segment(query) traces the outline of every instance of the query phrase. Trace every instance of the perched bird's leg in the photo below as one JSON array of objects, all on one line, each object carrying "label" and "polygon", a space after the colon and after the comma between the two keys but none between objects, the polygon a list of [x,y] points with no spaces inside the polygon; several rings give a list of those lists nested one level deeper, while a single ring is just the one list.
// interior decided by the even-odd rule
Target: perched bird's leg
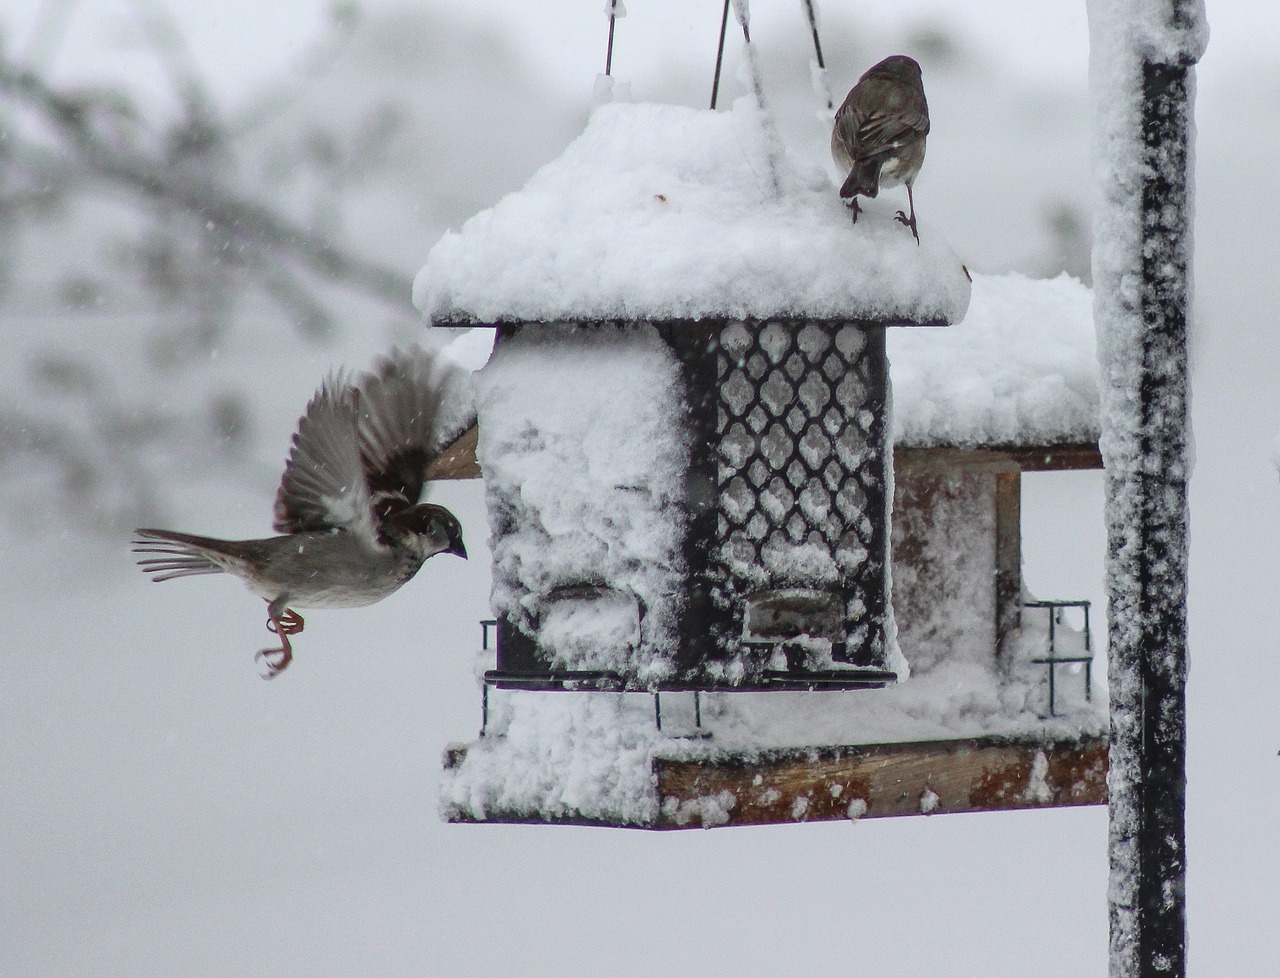
[{"label": "perched bird's leg", "polygon": [[265,679],[273,679],[288,667],[292,658],[292,651],[288,636],[302,630],[302,618],[289,609],[279,607],[279,600],[268,603],[268,629],[280,637],[281,647],[277,649],[262,649],[255,654],[255,661],[263,660],[267,671],[261,677]]},{"label": "perched bird's leg", "polygon": [[844,202],[851,212],[852,223],[856,224],[860,211],[860,207],[856,196]]},{"label": "perched bird's leg", "polygon": [[910,210],[910,218],[900,209],[896,215],[896,219],[901,223],[909,227],[919,246],[920,240],[917,229],[917,225],[911,184],[907,184],[907,188]]}]

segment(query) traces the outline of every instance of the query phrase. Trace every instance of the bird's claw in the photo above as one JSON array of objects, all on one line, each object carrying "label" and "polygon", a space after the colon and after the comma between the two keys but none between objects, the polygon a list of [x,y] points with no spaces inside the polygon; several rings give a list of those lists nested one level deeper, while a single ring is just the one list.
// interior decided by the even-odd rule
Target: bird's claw
[{"label": "bird's claw", "polygon": [[265,680],[271,680],[280,674],[291,663],[292,655],[290,648],[278,648],[262,649],[255,654],[255,662],[263,661],[267,671],[260,676]]},{"label": "bird's claw", "polygon": [[856,225],[860,211],[860,207],[856,196],[844,201],[851,214],[851,222]]},{"label": "bird's claw", "polygon": [[268,630],[280,637],[281,647],[264,649],[256,652],[255,661],[263,661],[267,671],[261,675],[264,680],[273,679],[288,667],[292,659],[292,649],[288,636],[302,631],[304,624],[303,617],[289,608],[277,615],[274,607],[269,606],[267,626]]},{"label": "bird's claw", "polygon": [[895,219],[910,229],[919,246],[920,240],[914,216],[910,217],[902,210],[898,210],[895,216]]}]

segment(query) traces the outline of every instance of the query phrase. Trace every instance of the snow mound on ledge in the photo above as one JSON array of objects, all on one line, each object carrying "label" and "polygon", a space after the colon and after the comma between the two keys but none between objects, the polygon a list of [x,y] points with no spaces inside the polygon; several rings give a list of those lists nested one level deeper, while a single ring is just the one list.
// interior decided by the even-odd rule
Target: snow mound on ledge
[{"label": "snow mound on ledge", "polygon": [[[683,760],[720,756],[752,757],[769,750],[996,737],[1053,741],[1106,734],[1108,710],[1105,684],[1085,697],[1084,676],[1059,668],[1056,717],[1047,717],[1047,668],[1027,661],[1047,650],[1047,615],[1027,616],[1017,638],[1012,669],[1003,671],[987,648],[982,661],[972,654],[942,663],[899,684],[877,690],[703,694],[702,717],[709,740],[679,738],[693,729],[688,694],[663,694],[664,732],[657,730],[653,698],[642,693],[490,692],[488,734],[466,746],[465,756],[444,772],[439,805],[443,818],[551,820],[573,818],[627,825],[653,824],[661,802],[653,768],[655,757]],[[1059,655],[1083,652],[1083,637],[1068,626],[1058,628]],[[704,825],[715,824],[714,810],[700,812]]]},{"label": "snow mound on ledge", "polygon": [[944,330],[890,330],[887,339],[893,389],[894,443],[912,447],[1046,445],[1097,441],[1100,431],[1099,372],[1090,288],[1064,274],[1052,280],[1034,280],[1018,274],[974,275],[972,302],[963,323]]},{"label": "snow mound on ledge", "polygon": [[855,318],[907,323],[956,322],[964,316],[970,289],[959,259],[932,228],[922,225],[920,246],[893,216],[896,208],[888,201],[869,201],[855,226],[828,178],[818,167],[802,168],[776,148],[759,109],[741,99],[729,113],[658,104],[614,103],[597,108],[582,135],[519,190],[445,235],[431,251],[414,284],[414,302],[428,323],[570,320],[624,318],[782,317]]}]

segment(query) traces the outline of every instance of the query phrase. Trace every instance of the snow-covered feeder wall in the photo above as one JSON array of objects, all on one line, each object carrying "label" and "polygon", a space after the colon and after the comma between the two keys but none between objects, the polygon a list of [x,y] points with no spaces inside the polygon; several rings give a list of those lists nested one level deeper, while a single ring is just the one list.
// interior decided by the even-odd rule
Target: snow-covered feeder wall
[{"label": "snow-covered feeder wall", "polygon": [[493,608],[499,622],[497,683],[508,685],[626,688],[760,688],[869,685],[886,682],[888,593],[886,386],[884,327],[855,321],[702,320],[500,325],[494,354],[477,380],[478,457],[485,479],[494,557]]},{"label": "snow-covered feeder wall", "polygon": [[478,459],[484,474],[494,559],[492,605],[499,622],[499,668],[509,675],[600,673],[647,685],[672,677],[687,573],[684,555],[688,523],[685,480],[689,464],[689,441],[684,423],[684,382],[679,363],[652,325],[612,323],[589,326],[558,324],[501,327],[492,358],[477,377]]},{"label": "snow-covered feeder wall", "polygon": [[487,487],[494,561],[493,605],[499,622],[497,684],[537,688],[846,688],[892,681],[897,663],[888,593],[889,466],[885,326],[956,322],[969,304],[969,277],[943,240],[924,226],[920,243],[874,201],[855,226],[822,168],[800,166],[785,153],[762,112],[740,100],[729,113],[645,104],[607,105],[595,111],[584,133],[524,186],[437,243],[415,282],[415,301],[429,324],[497,328],[496,352],[478,379],[479,462]]}]

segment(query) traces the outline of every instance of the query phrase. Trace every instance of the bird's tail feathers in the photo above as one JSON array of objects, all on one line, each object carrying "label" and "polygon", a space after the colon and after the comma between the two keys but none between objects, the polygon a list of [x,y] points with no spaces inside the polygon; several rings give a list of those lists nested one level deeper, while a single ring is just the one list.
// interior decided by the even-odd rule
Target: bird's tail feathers
[{"label": "bird's tail feathers", "polygon": [[137,529],[132,549],[135,554],[148,555],[138,560],[139,566],[157,582],[188,576],[222,573],[225,569],[209,557],[208,552],[219,552],[224,546],[222,541],[196,535],[157,529]]},{"label": "bird's tail feathers", "polygon": [[881,168],[883,164],[883,159],[873,157],[855,162],[840,190],[840,197],[844,199],[850,199],[859,194],[872,199],[878,195]]}]

